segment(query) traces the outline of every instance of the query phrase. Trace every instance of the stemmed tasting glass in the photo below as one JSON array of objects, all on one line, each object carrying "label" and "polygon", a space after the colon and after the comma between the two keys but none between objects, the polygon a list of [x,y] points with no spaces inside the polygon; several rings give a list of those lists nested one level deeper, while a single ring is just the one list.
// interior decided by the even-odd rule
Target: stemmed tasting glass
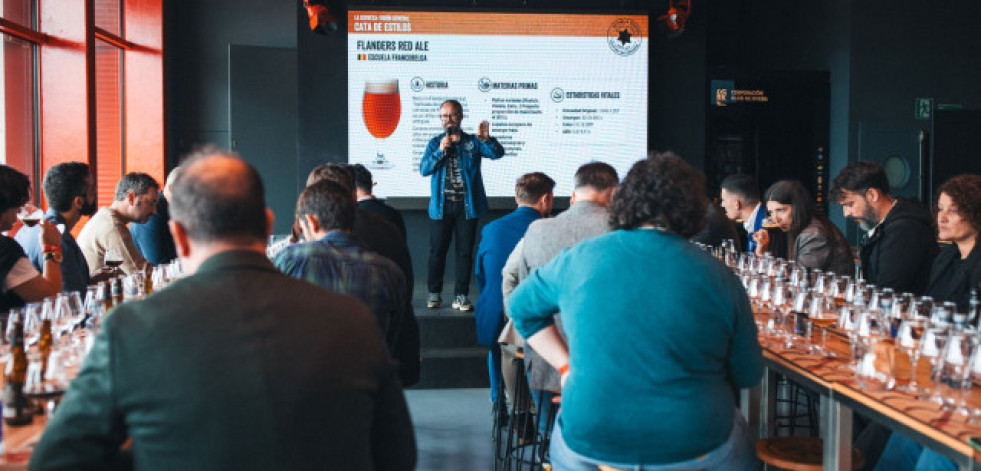
[{"label": "stemmed tasting glass", "polygon": [[772,303],[774,315],[778,317],[787,330],[787,341],[786,348],[792,347],[795,329],[792,327],[787,328],[787,324],[793,322],[793,311],[794,293],[792,288],[784,281],[778,280],[772,282],[771,303]]},{"label": "stemmed tasting glass", "polygon": [[[924,330],[923,335],[920,341],[918,359],[926,358],[930,366],[930,380],[935,381],[935,375],[934,373],[939,362],[940,358],[944,351],[949,337],[948,331],[945,328],[931,327]],[[937,388],[935,382],[931,389]]]},{"label": "stemmed tasting glass", "polygon": [[853,341],[853,352],[857,361],[855,369],[855,378],[862,388],[877,390],[890,390],[895,386],[894,359],[891,342],[887,342],[888,334],[884,326],[873,312],[868,311],[861,313]]},{"label": "stemmed tasting glass", "polygon": [[966,390],[962,399],[962,406],[969,416],[967,421],[972,422],[976,419],[981,418],[981,409],[975,408],[968,408],[966,399],[969,394],[969,390],[972,382],[981,381],[981,348],[976,347],[968,363],[967,375],[964,386]]},{"label": "stemmed tasting glass", "polygon": [[399,83],[397,79],[368,80],[365,82],[362,108],[364,123],[368,131],[376,140],[376,154],[372,162],[376,165],[385,165],[389,163],[381,149],[383,140],[393,134],[399,123],[401,112],[401,103],[399,89]]},{"label": "stemmed tasting glass", "polygon": [[117,268],[123,264],[124,260],[123,256],[120,250],[116,248],[106,248],[104,256],[104,264],[113,268]]},{"label": "stemmed tasting glass", "polygon": [[834,295],[825,295],[815,294],[812,298],[809,308],[809,319],[811,323],[817,325],[821,330],[821,341],[820,346],[815,347],[814,350],[825,355],[834,356],[832,352],[828,351],[826,347],[827,328],[838,319],[838,307]]},{"label": "stemmed tasting glass", "polygon": [[931,400],[946,408],[954,405],[956,401],[955,397],[962,393],[968,361],[971,357],[976,343],[973,335],[961,332],[954,332],[949,335],[947,343],[934,369],[934,390]]},{"label": "stemmed tasting glass", "polygon": [[919,344],[924,332],[926,323],[924,319],[917,316],[908,316],[900,325],[897,334],[896,341],[897,347],[907,355],[910,359],[910,380],[907,386],[901,386],[895,389],[915,394],[924,394],[930,391],[926,389],[920,388],[917,382],[916,370],[920,354]]}]

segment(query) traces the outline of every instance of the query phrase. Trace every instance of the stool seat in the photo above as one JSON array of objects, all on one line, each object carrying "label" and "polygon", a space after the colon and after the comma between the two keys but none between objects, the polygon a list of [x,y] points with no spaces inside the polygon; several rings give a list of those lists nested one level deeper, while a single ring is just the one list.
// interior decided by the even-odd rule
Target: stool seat
[{"label": "stool seat", "polygon": [[[823,471],[823,440],[819,438],[803,437],[775,437],[757,441],[756,447],[757,456],[766,464],[793,471]],[[859,450],[853,448],[852,457],[852,469],[860,469],[864,464],[864,457]]]}]

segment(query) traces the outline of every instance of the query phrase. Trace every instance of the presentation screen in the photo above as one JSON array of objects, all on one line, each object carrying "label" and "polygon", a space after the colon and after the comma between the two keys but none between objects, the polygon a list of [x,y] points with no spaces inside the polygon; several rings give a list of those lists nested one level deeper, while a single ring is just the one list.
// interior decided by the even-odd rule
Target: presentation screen
[{"label": "presentation screen", "polygon": [[500,160],[481,159],[481,172],[488,197],[513,197],[515,180],[524,173],[542,171],[557,181],[556,195],[571,195],[573,175],[579,165],[597,159],[611,164],[623,175],[635,161],[644,157],[647,151],[648,83],[648,19],[646,15],[608,14],[569,14],[353,10],[348,12],[348,63],[349,163],[361,163],[371,170],[376,183],[375,194],[381,197],[430,197],[430,178],[420,175],[420,163],[429,141],[443,131],[439,109],[444,100],[455,99],[463,105],[462,131],[476,135],[479,122],[489,121],[490,134],[504,146],[506,155]]}]

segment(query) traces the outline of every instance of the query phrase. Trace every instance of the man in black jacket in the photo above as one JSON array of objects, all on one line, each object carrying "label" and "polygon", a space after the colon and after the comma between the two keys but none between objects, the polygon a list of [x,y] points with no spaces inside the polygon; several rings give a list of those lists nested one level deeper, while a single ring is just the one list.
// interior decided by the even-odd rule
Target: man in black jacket
[{"label": "man in black jacket", "polygon": [[923,293],[929,281],[932,262],[938,251],[938,247],[930,213],[917,202],[898,198],[891,194],[888,179],[881,167],[873,162],[851,162],[834,179],[830,194],[842,207],[845,217],[855,220],[866,235],[866,240],[860,251],[863,271],[866,279],[880,287],[888,287],[900,292],[911,292],[918,295]]},{"label": "man in black jacket", "polygon": [[361,210],[377,214],[399,229],[404,240],[406,236],[406,229],[404,220],[399,211],[380,200],[373,195],[372,188],[374,184],[371,172],[364,166],[360,164],[355,164],[350,166],[354,173],[355,177],[355,188],[357,200],[357,206]]}]

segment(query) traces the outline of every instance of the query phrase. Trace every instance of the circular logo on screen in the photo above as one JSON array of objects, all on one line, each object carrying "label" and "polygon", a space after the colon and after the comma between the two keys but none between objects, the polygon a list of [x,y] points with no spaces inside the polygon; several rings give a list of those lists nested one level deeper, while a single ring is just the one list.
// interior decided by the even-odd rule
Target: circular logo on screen
[{"label": "circular logo on screen", "polygon": [[410,87],[413,91],[417,92],[422,91],[425,87],[425,80],[418,76],[411,79],[410,83]]},{"label": "circular logo on screen", "polygon": [[551,90],[550,95],[552,101],[558,103],[564,101],[564,91],[560,88],[556,87]]},{"label": "circular logo on screen", "polygon": [[641,28],[635,21],[627,18],[622,18],[613,22],[608,29],[607,36],[607,41],[612,51],[618,55],[627,56],[634,54],[640,47],[643,40]]},{"label": "circular logo on screen", "polygon": [[478,89],[482,92],[487,92],[491,89],[492,83],[490,79],[486,77],[484,77],[478,80]]}]

